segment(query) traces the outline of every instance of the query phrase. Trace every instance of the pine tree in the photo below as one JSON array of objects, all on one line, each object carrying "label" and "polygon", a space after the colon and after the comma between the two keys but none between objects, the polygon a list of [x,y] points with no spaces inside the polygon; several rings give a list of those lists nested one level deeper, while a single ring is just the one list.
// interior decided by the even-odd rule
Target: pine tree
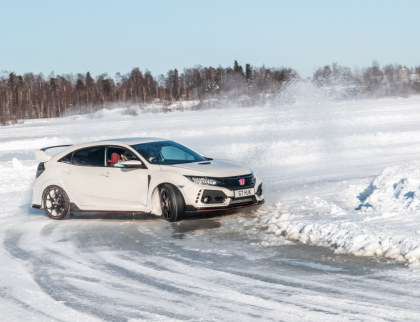
[{"label": "pine tree", "polygon": [[176,69],[174,70],[173,79],[173,95],[175,100],[178,100],[180,97],[180,86],[178,70]]},{"label": "pine tree", "polygon": [[250,64],[246,64],[246,69],[245,74],[246,82],[248,87],[252,87],[253,85],[254,77],[252,68]]},{"label": "pine tree", "polygon": [[111,88],[111,83],[110,79],[102,79],[102,90],[108,95],[110,94]]},{"label": "pine tree", "polygon": [[88,86],[88,87],[92,85],[94,85],[94,81],[92,77],[91,76],[90,72],[87,72],[86,77],[86,86]]},{"label": "pine tree", "polygon": [[86,104],[90,107],[90,111],[92,112],[95,99],[94,96],[94,85],[95,83],[92,77],[91,76],[90,72],[87,72],[86,77]]},{"label": "pine tree", "polygon": [[244,76],[243,66],[242,68],[242,66],[238,64],[237,60],[235,60],[234,65],[234,69],[233,67],[234,72],[239,73],[243,76]]},{"label": "pine tree", "polygon": [[55,78],[50,78],[50,89],[54,91],[58,88],[58,86],[57,79]]},{"label": "pine tree", "polygon": [[80,79],[77,79],[76,85],[76,89],[80,90],[84,88],[84,84],[83,80],[79,78]]}]

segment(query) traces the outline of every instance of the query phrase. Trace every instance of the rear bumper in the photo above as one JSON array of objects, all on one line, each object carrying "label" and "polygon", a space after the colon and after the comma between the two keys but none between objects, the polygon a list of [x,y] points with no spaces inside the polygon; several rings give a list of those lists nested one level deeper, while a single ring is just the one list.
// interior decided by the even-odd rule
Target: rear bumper
[{"label": "rear bumper", "polygon": [[251,204],[241,205],[231,205],[219,207],[196,207],[189,205],[186,206],[186,208],[185,212],[188,213],[212,212],[221,211],[226,211],[244,208],[260,206],[264,204],[265,200],[262,200]]}]

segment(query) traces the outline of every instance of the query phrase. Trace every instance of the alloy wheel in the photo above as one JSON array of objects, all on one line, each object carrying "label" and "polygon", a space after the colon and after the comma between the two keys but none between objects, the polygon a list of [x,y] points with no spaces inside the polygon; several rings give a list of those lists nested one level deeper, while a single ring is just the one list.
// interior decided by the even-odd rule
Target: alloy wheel
[{"label": "alloy wheel", "polygon": [[161,189],[160,195],[162,212],[163,215],[167,220],[171,218],[171,205],[170,198],[167,191],[165,189]]},{"label": "alloy wheel", "polygon": [[58,188],[54,188],[49,190],[46,194],[45,201],[45,208],[48,213],[51,217],[60,217],[63,213],[66,207],[66,201],[62,191]]}]

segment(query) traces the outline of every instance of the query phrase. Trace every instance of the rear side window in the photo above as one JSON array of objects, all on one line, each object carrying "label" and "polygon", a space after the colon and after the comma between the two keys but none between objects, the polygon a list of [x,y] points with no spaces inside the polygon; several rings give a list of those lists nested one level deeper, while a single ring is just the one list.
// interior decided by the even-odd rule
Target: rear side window
[{"label": "rear side window", "polygon": [[71,165],[72,156],[73,152],[70,153],[59,160],[58,162],[70,163]]},{"label": "rear side window", "polygon": [[98,166],[103,167],[105,161],[104,146],[99,146],[95,147],[87,148],[75,151],[72,156],[71,163],[75,165],[86,166]]}]

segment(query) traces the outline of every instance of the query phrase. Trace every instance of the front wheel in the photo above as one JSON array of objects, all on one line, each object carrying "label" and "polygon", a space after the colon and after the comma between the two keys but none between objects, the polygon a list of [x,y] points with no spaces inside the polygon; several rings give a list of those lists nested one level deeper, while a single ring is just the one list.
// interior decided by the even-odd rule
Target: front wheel
[{"label": "front wheel", "polygon": [[45,189],[44,195],[44,208],[48,216],[53,219],[60,220],[66,219],[70,218],[71,214],[70,207],[70,201],[67,195],[63,189],[57,186],[50,186]]},{"label": "front wheel", "polygon": [[177,188],[172,185],[168,184],[163,184],[160,189],[159,194],[160,192],[160,201],[162,213],[163,218],[170,222],[174,222],[181,219],[185,211],[185,203],[183,197],[181,193]]}]

